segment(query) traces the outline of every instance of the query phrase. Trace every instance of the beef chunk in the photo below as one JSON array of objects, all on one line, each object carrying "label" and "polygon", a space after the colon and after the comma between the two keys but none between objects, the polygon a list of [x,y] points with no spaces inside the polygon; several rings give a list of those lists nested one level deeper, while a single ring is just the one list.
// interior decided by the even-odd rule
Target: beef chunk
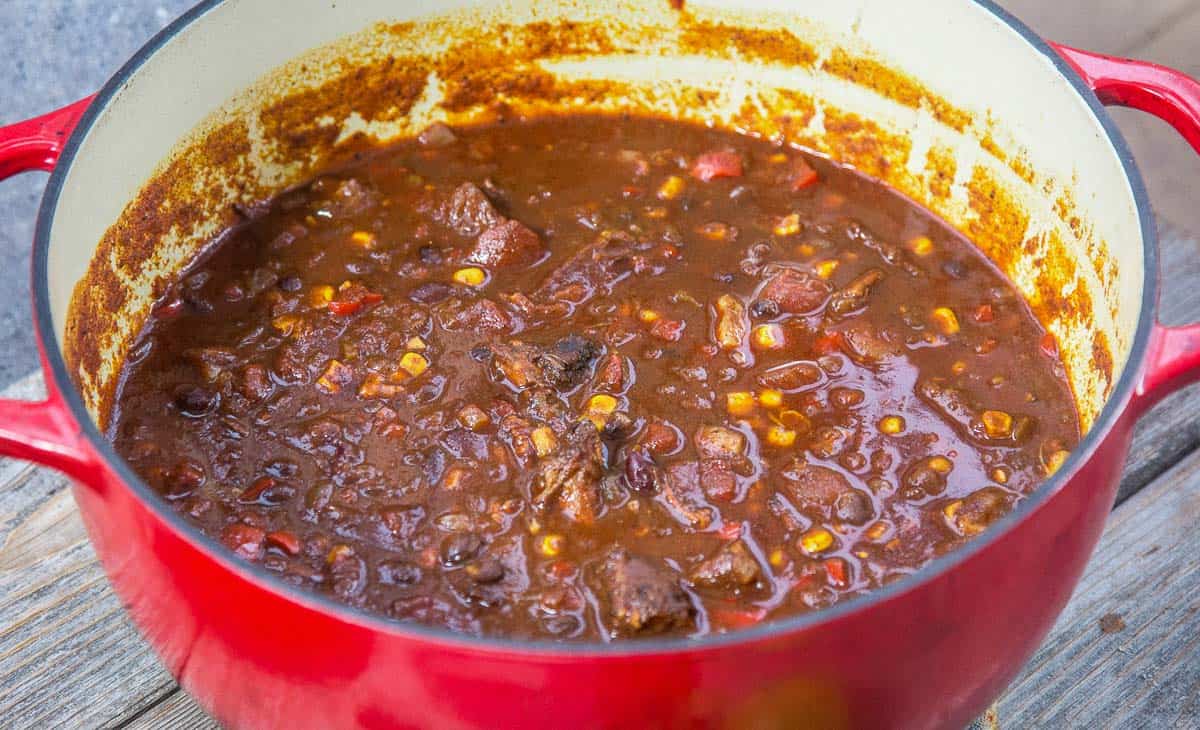
[{"label": "beef chunk", "polygon": [[522,411],[529,417],[548,424],[559,425],[565,423],[568,415],[566,406],[554,390],[540,386],[531,388],[522,392],[519,401]]},{"label": "beef chunk", "polygon": [[899,354],[901,348],[886,339],[868,322],[864,321],[859,321],[842,331],[842,339],[845,344],[846,353],[855,361],[865,365],[878,365]]},{"label": "beef chunk", "polygon": [[843,288],[834,293],[829,302],[828,309],[830,313],[839,317],[849,316],[865,307],[871,290],[883,277],[883,272],[877,268],[872,268],[857,277]]},{"label": "beef chunk", "polygon": [[829,286],[821,279],[801,270],[790,268],[783,268],[775,273],[764,285],[758,295],[759,299],[775,302],[781,312],[791,314],[802,314],[814,312],[824,303],[830,292]]},{"label": "beef chunk", "polygon": [[715,554],[702,562],[691,572],[689,579],[693,585],[708,588],[731,592],[754,583],[760,575],[760,566],[750,551],[742,541],[738,540],[724,546]]},{"label": "beef chunk", "polygon": [[821,381],[825,377],[819,366],[814,363],[802,361],[797,361],[768,369],[756,378],[759,384],[765,387],[790,392],[796,392]]},{"label": "beef chunk", "polygon": [[544,459],[539,466],[533,485],[534,503],[540,510],[545,510],[556,504],[564,515],[572,521],[584,524],[592,524],[599,516],[604,506],[600,483],[604,475],[604,452],[596,430],[590,422],[583,422],[576,425],[568,435],[564,444],[557,453]]},{"label": "beef chunk", "polygon": [[468,258],[471,262],[491,267],[523,266],[534,263],[543,255],[545,250],[539,235],[519,221],[505,220],[486,229],[478,238],[475,246]]},{"label": "beef chunk", "polygon": [[450,198],[440,209],[437,215],[440,220],[460,234],[472,238],[478,236],[486,230],[503,222],[504,218],[484,192],[473,183],[465,182],[455,189]]},{"label": "beef chunk", "polygon": [[564,389],[578,385],[586,376],[591,363],[601,352],[599,345],[589,339],[576,335],[570,335],[559,340],[552,346],[546,349],[535,357],[535,362],[548,384]]},{"label": "beef chunk", "polygon": [[683,525],[699,530],[707,529],[713,520],[713,509],[709,506],[700,484],[699,464],[693,462],[674,464],[668,467],[666,479],[661,482],[661,501],[675,519]]},{"label": "beef chunk", "polygon": [[335,182],[332,178],[323,178],[313,183],[312,190],[325,198],[318,202],[316,213],[318,218],[338,219],[358,215],[375,206],[378,202],[376,193],[356,178],[349,178]]},{"label": "beef chunk", "polygon": [[516,388],[521,389],[542,383],[542,372],[534,360],[541,352],[536,346],[516,341],[508,344],[496,345],[491,346],[492,362],[500,374]]},{"label": "beef chunk", "polygon": [[601,352],[599,345],[588,339],[572,334],[547,347],[517,342],[492,347],[494,362],[506,379],[518,388],[540,385],[568,389],[577,385],[586,377],[591,363]]},{"label": "beef chunk", "polygon": [[830,468],[797,461],[783,473],[785,481],[782,487],[798,508],[821,515],[826,520],[835,518],[854,524],[863,524],[874,515],[874,508],[869,497],[863,492],[853,487],[845,476]]},{"label": "beef chunk", "polygon": [[686,628],[692,624],[695,610],[687,593],[682,589],[677,578],[665,567],[619,549],[609,554],[600,571],[599,582],[610,631],[616,636],[629,636],[655,634]]},{"label": "beef chunk", "polygon": [[423,146],[436,148],[445,147],[453,144],[458,141],[458,138],[451,128],[440,122],[436,122],[428,127],[419,134],[418,140]]}]

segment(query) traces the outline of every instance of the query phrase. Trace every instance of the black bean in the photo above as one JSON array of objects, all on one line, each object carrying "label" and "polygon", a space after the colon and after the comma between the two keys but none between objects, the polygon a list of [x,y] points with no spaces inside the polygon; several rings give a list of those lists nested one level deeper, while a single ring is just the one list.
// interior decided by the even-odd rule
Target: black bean
[{"label": "black bean", "polygon": [[778,316],[780,312],[779,304],[776,301],[768,299],[757,299],[750,306],[750,312],[751,316],[757,319],[772,319]]},{"label": "black bean", "polygon": [[469,563],[464,569],[467,574],[475,581],[482,584],[493,583],[500,580],[504,577],[505,571],[504,567],[499,561],[494,558],[485,556]]},{"label": "black bean", "polygon": [[950,277],[956,279],[961,279],[967,277],[968,270],[965,264],[955,259],[951,259],[943,264],[942,269],[945,274]]},{"label": "black bean", "polygon": [[303,285],[303,281],[297,276],[292,275],[281,278],[277,283],[277,285],[282,291],[293,292],[300,290]]},{"label": "black bean", "polygon": [[175,390],[173,401],[177,409],[183,414],[190,417],[200,417],[206,415],[216,408],[219,401],[219,394],[202,387],[193,385],[182,385]]},{"label": "black bean", "polygon": [[422,571],[417,565],[403,560],[384,560],[377,565],[377,572],[380,582],[387,585],[402,586],[409,586],[421,581]]},{"label": "black bean", "polygon": [[660,478],[658,467],[648,455],[638,449],[630,452],[626,460],[624,476],[627,485],[631,490],[650,493],[658,491]]},{"label": "black bean", "polygon": [[409,299],[420,304],[435,304],[444,300],[452,294],[453,290],[449,285],[437,282],[428,282],[417,287],[409,293]]},{"label": "black bean", "polygon": [[422,263],[432,266],[439,265],[443,262],[443,256],[440,250],[433,246],[429,245],[419,247],[418,255]]},{"label": "black bean", "polygon": [[449,536],[443,540],[441,547],[441,555],[443,564],[447,566],[461,565],[475,556],[482,548],[484,543],[482,538],[474,533],[457,533]]}]

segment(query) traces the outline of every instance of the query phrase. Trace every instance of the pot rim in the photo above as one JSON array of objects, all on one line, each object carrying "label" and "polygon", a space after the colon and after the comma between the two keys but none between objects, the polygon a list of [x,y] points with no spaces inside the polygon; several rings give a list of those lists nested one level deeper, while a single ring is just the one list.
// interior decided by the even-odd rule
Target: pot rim
[{"label": "pot rim", "polygon": [[36,335],[43,354],[43,364],[91,448],[149,510],[181,538],[213,560],[259,588],[332,618],[395,638],[509,655],[540,655],[565,659],[618,658],[715,650],[764,641],[817,628],[871,608],[919,588],[948,573],[994,544],[1063,489],[1095,452],[1126,413],[1140,377],[1153,324],[1158,293],[1158,235],[1144,182],[1128,145],[1102,103],[1080,75],[1044,39],[992,0],[968,0],[1000,20],[1025,40],[1034,51],[1047,58],[1087,104],[1120,159],[1135,200],[1143,246],[1143,284],[1138,323],[1124,370],[1093,426],[1059,470],[982,535],[959,548],[934,559],[904,579],[825,609],[726,633],[694,639],[685,637],[608,642],[561,642],[465,636],[446,629],[395,621],[289,584],[263,568],[241,560],[170,508],[120,457],[92,419],[68,371],[52,321],[49,298],[48,260],[51,230],[64,183],[82,143],[98,117],[143,64],[198,19],[226,1],[202,0],[152,37],[104,85],[80,119],[51,174],[38,211],[32,253],[32,283]]}]

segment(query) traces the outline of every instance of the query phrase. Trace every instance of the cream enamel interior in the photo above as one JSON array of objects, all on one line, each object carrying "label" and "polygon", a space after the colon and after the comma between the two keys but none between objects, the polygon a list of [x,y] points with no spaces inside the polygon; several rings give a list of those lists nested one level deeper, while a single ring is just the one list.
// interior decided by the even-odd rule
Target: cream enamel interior
[{"label": "cream enamel interior", "polygon": [[[896,3],[889,0],[786,0],[764,13],[751,0],[688,2],[685,17],[662,2],[538,0],[506,3],[297,0],[286,5],[260,0],[229,0],[202,15],[151,56],[125,83],[85,138],[64,181],[50,236],[49,285],[52,320],[61,342],[66,334],[72,295],[91,267],[107,268],[124,291],[120,306],[88,324],[101,329],[92,366],[72,362],[87,405],[102,423],[103,398],[148,310],[156,285],[183,266],[219,227],[233,202],[248,202],[312,175],[312,159],[282,151],[261,127],[263,107],[391,54],[436,58],[470,35],[499,46],[514,40],[511,34],[479,33],[502,22],[514,25],[567,18],[601,27],[612,47],[605,52],[576,52],[523,61],[566,81],[607,79],[619,82],[624,94],[547,100],[507,99],[514,108],[534,113],[551,109],[644,110],[769,134],[783,130],[836,159],[875,131],[902,144],[882,144],[880,176],[965,231],[977,230],[989,212],[979,204],[980,180],[990,180],[1024,212],[1023,225],[1008,238],[977,240],[1034,304],[1045,324],[1058,338],[1086,428],[1095,419],[1126,360],[1138,319],[1143,273],[1139,214],[1120,160],[1098,120],[1053,64],[1001,20],[969,0]],[[228,167],[190,168],[184,184],[211,215],[197,225],[180,219],[135,266],[111,253],[94,263],[99,242],[151,180],[212,132],[233,123],[248,130],[249,149]],[[683,24],[709,21],[776,32],[784,28],[816,49],[816,62],[805,66],[749,57],[733,45],[697,51],[685,43]],[[447,80],[428,74],[420,97],[406,116],[369,118],[357,113],[320,121],[346,139],[359,130],[381,141],[414,133],[437,118],[460,123],[489,112],[486,107],[446,110],[442,105]],[[928,102],[908,104],[828,70],[838,54],[871,59],[902,72],[969,117],[965,125],[946,124]],[[814,100],[813,112],[800,130],[775,123],[792,100],[791,91]],[[829,122],[851,117],[877,125],[840,140]],[[930,193],[941,160],[952,159],[953,177],[944,196]],[[1066,265],[1052,302],[1047,302],[1047,261]],[[1111,347],[1111,367],[1105,372],[1096,348],[1099,340]],[[412,28],[384,25],[416,19]]]}]

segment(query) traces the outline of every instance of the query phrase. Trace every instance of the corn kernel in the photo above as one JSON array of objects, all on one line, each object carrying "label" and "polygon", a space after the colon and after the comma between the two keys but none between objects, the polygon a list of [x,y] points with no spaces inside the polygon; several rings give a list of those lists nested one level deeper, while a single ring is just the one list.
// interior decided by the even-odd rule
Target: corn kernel
[{"label": "corn kernel", "polygon": [[760,404],[767,408],[773,409],[781,407],[783,403],[783,395],[782,391],[774,389],[766,389],[759,392],[758,399]]},{"label": "corn kernel", "polygon": [[541,525],[539,520],[535,517],[530,517],[528,524],[528,529],[531,535],[537,535],[541,530]]},{"label": "corn kernel", "polygon": [[1045,467],[1048,475],[1054,474],[1063,464],[1069,455],[1069,451],[1059,450],[1051,454],[1046,461]]},{"label": "corn kernel", "polygon": [[666,200],[674,200],[684,191],[686,184],[683,178],[674,175],[667,178],[660,187],[657,192],[657,196],[661,199]]},{"label": "corn kernel", "polygon": [[772,425],[768,431],[767,436],[767,440],[771,445],[782,448],[791,446],[795,443],[797,436],[796,431],[784,427],[779,425]]},{"label": "corn kernel", "polygon": [[421,354],[413,352],[407,352],[401,357],[399,365],[401,369],[413,377],[419,376],[428,368],[429,364],[428,360]]},{"label": "corn kernel", "polygon": [[317,386],[322,390],[328,393],[336,393],[341,392],[342,386],[349,382],[353,376],[353,370],[337,360],[331,360],[323,373],[317,380]]},{"label": "corn kernel", "polygon": [[485,427],[490,423],[490,419],[487,413],[473,403],[463,408],[458,414],[457,419],[462,426],[471,430],[476,431]]},{"label": "corn kernel", "polygon": [[793,213],[788,215],[783,218],[775,225],[774,230],[775,234],[781,236],[788,236],[798,234],[801,227],[800,222],[800,218],[798,214]]},{"label": "corn kernel", "polygon": [[618,403],[616,398],[607,394],[596,394],[591,397],[587,404],[587,411],[592,414],[605,415],[610,415],[616,410]]},{"label": "corn kernel", "polygon": [[959,332],[960,328],[958,320],[954,312],[950,308],[944,307],[939,307],[933,310],[932,318],[935,324],[943,334],[948,336],[953,335]]},{"label": "corn kernel", "polygon": [[659,313],[648,309],[641,309],[638,314],[638,319],[645,324],[652,324],[660,318]]},{"label": "corn kernel", "polygon": [[990,476],[996,482],[1000,484],[1006,484],[1009,478],[1008,471],[1002,467],[998,467],[993,469]]},{"label": "corn kernel", "polygon": [[942,511],[946,518],[952,521],[957,513],[961,508],[963,504],[963,500],[955,500],[948,503],[943,507]]},{"label": "corn kernel", "polygon": [[980,416],[989,437],[999,439],[1011,437],[1013,426],[1013,420],[1011,415],[1004,411],[992,410],[986,410]]},{"label": "corn kernel", "polygon": [[787,154],[782,152],[778,152],[771,155],[768,159],[772,164],[782,164],[788,162],[790,158]]},{"label": "corn kernel", "polygon": [[831,259],[819,262],[815,265],[815,269],[818,276],[823,279],[829,279],[837,269],[840,263],[837,259]]},{"label": "corn kernel", "polygon": [[334,287],[327,285],[320,285],[312,288],[309,293],[309,304],[314,308],[323,308],[333,299],[335,292]]},{"label": "corn kernel", "polygon": [[802,413],[796,410],[788,409],[779,413],[775,420],[783,426],[802,432],[807,432],[811,427],[811,423],[807,417]]},{"label": "corn kernel", "polygon": [[799,541],[801,547],[806,553],[813,554],[817,554],[823,552],[832,546],[834,539],[832,534],[827,530],[823,528],[813,528],[802,534]]},{"label": "corn kernel", "polygon": [[467,475],[467,471],[461,467],[453,467],[447,471],[443,479],[443,488],[452,491],[457,490],[462,487]]},{"label": "corn kernel", "polygon": [[933,252],[933,243],[929,237],[925,236],[917,236],[910,240],[909,245],[910,250],[916,255],[921,256],[925,256]]},{"label": "corn kernel", "polygon": [[750,415],[755,409],[755,401],[752,393],[746,392],[731,392],[726,394],[726,402],[727,412],[734,417],[744,417]]},{"label": "corn kernel", "polygon": [[376,373],[369,373],[365,378],[359,389],[358,394],[360,398],[391,398],[400,394],[403,390],[401,386],[384,382],[382,376]]},{"label": "corn kernel", "polygon": [[281,315],[272,319],[272,326],[284,336],[287,337],[292,335],[300,321],[300,318],[294,315]]},{"label": "corn kernel", "polygon": [[775,549],[769,554],[768,561],[774,567],[779,567],[783,565],[785,561],[785,555],[782,549]]},{"label": "corn kernel", "polygon": [[566,541],[563,535],[550,533],[543,536],[538,541],[538,551],[543,555],[547,557],[555,557],[559,555],[565,546]]},{"label": "corn kernel", "polygon": [[934,456],[929,458],[927,463],[930,468],[939,473],[944,475],[949,473],[953,468],[953,462],[942,456]]},{"label": "corn kernel", "polygon": [[906,427],[905,421],[902,417],[893,415],[882,418],[879,422],[878,427],[881,432],[888,435],[895,435],[903,432]]},{"label": "corn kernel", "polygon": [[761,324],[755,327],[752,333],[752,343],[757,350],[771,350],[778,349],[784,346],[785,342],[784,332],[781,325],[773,323]]},{"label": "corn kernel", "polygon": [[413,351],[424,351],[427,347],[425,342],[421,337],[414,336],[407,341],[406,348]]},{"label": "corn kernel", "polygon": [[536,429],[531,433],[531,438],[535,449],[539,457],[544,457],[554,452],[557,447],[557,439],[554,433],[549,427],[544,426]]},{"label": "corn kernel", "polygon": [[723,241],[728,240],[735,235],[735,230],[727,224],[720,222],[710,222],[700,226],[696,229],[696,233],[709,240],[716,241]]},{"label": "corn kernel", "polygon": [[960,375],[967,370],[967,362],[959,360],[953,363],[951,368],[951,372],[956,375]]},{"label": "corn kernel", "polygon": [[460,284],[468,286],[479,286],[483,284],[486,278],[485,272],[481,269],[477,267],[467,267],[455,271],[452,277],[453,281]]},{"label": "corn kernel", "polygon": [[377,244],[376,236],[371,232],[359,230],[355,231],[351,234],[351,241],[362,248],[373,249]]},{"label": "corn kernel", "polygon": [[891,526],[887,521],[880,520],[874,523],[864,532],[864,536],[873,541],[877,541],[886,536]]}]

